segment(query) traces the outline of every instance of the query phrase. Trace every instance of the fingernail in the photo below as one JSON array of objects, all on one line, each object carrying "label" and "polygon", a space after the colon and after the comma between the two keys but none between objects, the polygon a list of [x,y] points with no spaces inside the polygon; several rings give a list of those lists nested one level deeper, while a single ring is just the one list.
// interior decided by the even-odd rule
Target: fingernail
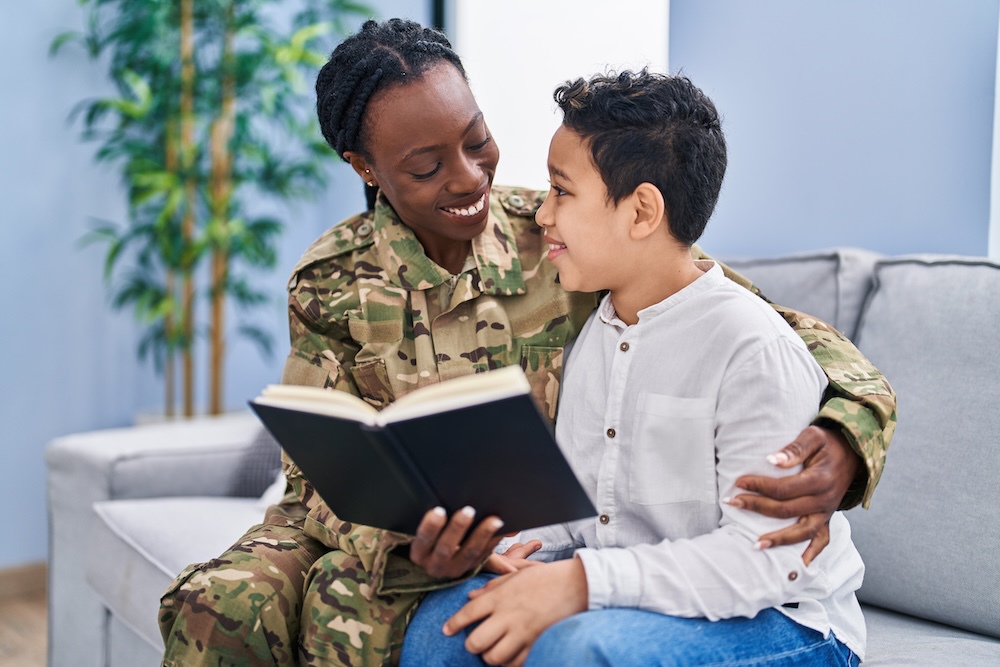
[{"label": "fingernail", "polygon": [[772,547],[772,542],[768,540],[762,540],[755,543],[754,548],[759,551]]},{"label": "fingernail", "polygon": [[436,515],[441,517],[445,517],[447,515],[446,510],[442,507],[438,506],[438,507],[433,508],[432,512]]},{"label": "fingernail", "polygon": [[459,511],[464,515],[469,518],[474,518],[476,513],[475,509],[470,506],[465,506]]},{"label": "fingernail", "polygon": [[738,498],[727,497],[723,499],[723,502],[733,507],[738,508],[743,508],[744,504],[742,500]]},{"label": "fingernail", "polygon": [[451,632],[447,624],[442,627],[442,631],[445,636],[451,636]]},{"label": "fingernail", "polygon": [[504,526],[504,522],[498,518],[497,518],[492,521],[491,528],[494,532],[499,530]]},{"label": "fingernail", "polygon": [[788,462],[789,456],[784,452],[779,452],[775,454],[771,454],[767,455],[766,459],[770,464],[775,465],[780,465]]}]

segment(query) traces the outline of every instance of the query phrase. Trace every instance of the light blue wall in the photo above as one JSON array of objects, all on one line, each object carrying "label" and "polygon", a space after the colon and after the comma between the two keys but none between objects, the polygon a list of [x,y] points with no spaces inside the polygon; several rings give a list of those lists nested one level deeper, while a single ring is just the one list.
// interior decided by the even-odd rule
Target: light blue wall
[{"label": "light blue wall", "polygon": [[[82,144],[67,118],[77,101],[111,92],[103,77],[104,69],[70,47],[54,60],[46,56],[50,40],[64,30],[82,28],[84,14],[75,0],[46,0],[42,2],[7,2],[0,4],[0,314],[0,507],[5,508],[4,540],[0,540],[0,569],[46,559],[47,549],[43,450],[53,436],[129,424],[138,412],[162,409],[160,378],[134,358],[138,332],[128,315],[111,312],[101,276],[102,248],[81,248],[76,244],[95,218],[123,221],[124,199],[116,172],[92,162],[93,145]],[[288,272],[304,248],[329,225],[364,207],[360,183],[342,164],[334,168],[329,188],[314,200],[287,212],[287,227],[281,241],[278,269],[258,277],[273,295],[270,305],[255,312],[255,323],[271,331],[277,346],[274,359],[264,360],[248,342],[233,342],[228,353],[226,380],[227,404],[239,408],[265,384],[278,378],[288,343],[283,288]],[[403,15],[426,23],[430,18],[430,3],[399,0],[368,0],[384,16]]]},{"label": "light blue wall", "polygon": [[991,147],[998,16],[997,0],[956,1],[950,0],[671,0],[670,68],[681,69],[711,96],[722,112],[730,150],[730,165],[719,206],[702,241],[715,255],[763,255],[841,245],[862,246],[887,253],[938,252],[987,255]]}]

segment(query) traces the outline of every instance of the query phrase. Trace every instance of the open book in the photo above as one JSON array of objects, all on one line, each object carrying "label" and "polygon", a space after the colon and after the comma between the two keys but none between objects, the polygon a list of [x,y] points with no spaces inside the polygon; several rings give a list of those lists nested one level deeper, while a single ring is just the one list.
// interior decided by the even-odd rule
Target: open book
[{"label": "open book", "polygon": [[356,396],[335,390],[285,385],[270,385],[249,405],[337,516],[351,522],[413,534],[426,511],[440,505],[450,514],[469,504],[480,519],[493,514],[504,520],[503,533],[593,516],[596,512],[555,441],[550,426],[534,404],[527,379],[519,367],[515,366],[462,377],[414,390],[380,412]]}]

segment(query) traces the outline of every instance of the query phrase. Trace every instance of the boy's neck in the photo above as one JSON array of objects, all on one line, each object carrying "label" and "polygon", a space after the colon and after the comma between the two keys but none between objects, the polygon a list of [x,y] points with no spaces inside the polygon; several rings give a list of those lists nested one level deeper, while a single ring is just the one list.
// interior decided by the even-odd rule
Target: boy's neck
[{"label": "boy's neck", "polygon": [[658,258],[648,254],[632,265],[637,268],[626,283],[610,291],[611,299],[618,317],[629,326],[638,323],[638,313],[642,310],[661,302],[685,288],[703,274],[691,255],[690,248],[673,246],[665,255],[660,253]]}]

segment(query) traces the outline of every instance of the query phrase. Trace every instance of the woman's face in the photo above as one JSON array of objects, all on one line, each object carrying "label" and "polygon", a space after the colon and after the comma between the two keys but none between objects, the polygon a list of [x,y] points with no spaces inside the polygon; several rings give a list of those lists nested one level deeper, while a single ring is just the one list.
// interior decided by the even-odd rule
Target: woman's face
[{"label": "woman's face", "polygon": [[[365,133],[370,162],[357,154],[344,153],[365,180],[374,180],[405,224],[413,230],[429,256],[439,262],[437,255],[458,243],[462,245],[484,231],[489,211],[489,193],[500,154],[469,87],[459,71],[449,63],[442,63],[430,69],[410,83],[393,86],[373,96],[366,110]],[[371,169],[367,178],[363,169]]]}]

